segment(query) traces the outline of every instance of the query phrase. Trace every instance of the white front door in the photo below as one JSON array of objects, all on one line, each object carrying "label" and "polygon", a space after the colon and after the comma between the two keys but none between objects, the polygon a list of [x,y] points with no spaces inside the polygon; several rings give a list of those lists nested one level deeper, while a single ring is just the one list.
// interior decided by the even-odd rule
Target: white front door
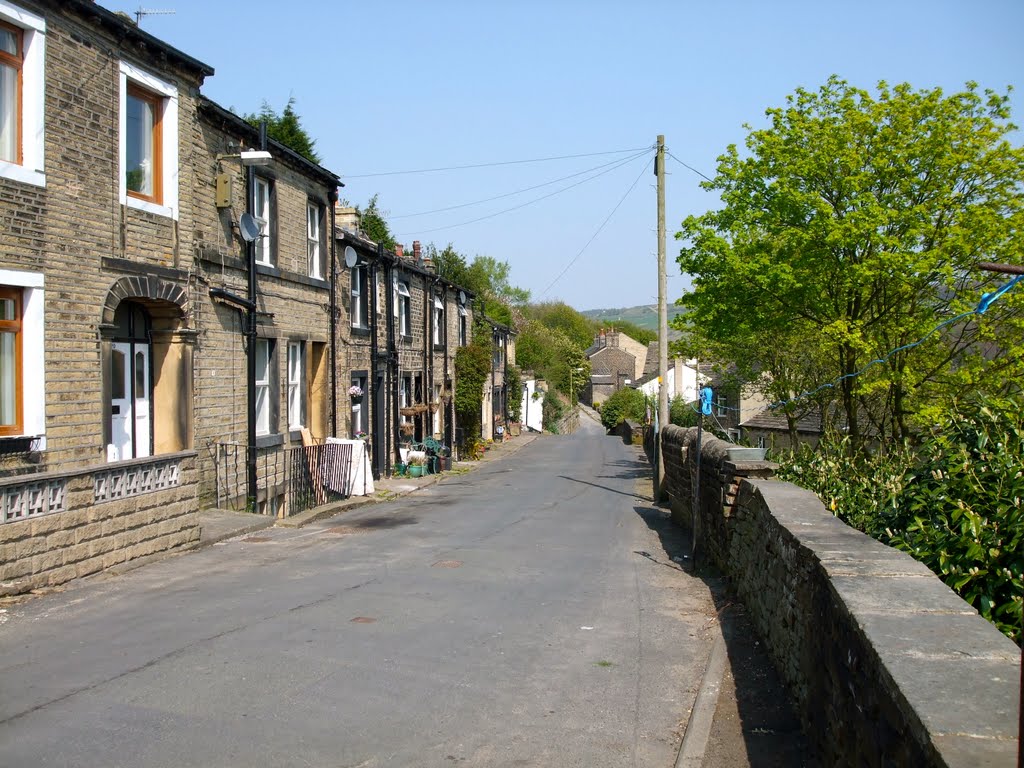
[{"label": "white front door", "polygon": [[111,349],[111,439],[116,452],[115,460],[148,457],[151,453],[149,345],[114,342]]}]

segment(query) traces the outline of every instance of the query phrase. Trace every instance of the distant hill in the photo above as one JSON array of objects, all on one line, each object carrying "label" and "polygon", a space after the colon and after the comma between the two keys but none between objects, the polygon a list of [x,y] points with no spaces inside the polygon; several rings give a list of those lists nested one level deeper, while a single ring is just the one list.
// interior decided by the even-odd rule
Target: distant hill
[{"label": "distant hill", "polygon": [[[626,321],[656,333],[658,329],[658,309],[657,304],[651,304],[632,307],[588,310],[580,311],[585,316],[611,326],[617,321]],[[668,305],[667,310],[669,322],[677,315],[686,313],[686,308],[673,305]],[[680,337],[680,333],[670,328],[669,333],[670,341]]]}]

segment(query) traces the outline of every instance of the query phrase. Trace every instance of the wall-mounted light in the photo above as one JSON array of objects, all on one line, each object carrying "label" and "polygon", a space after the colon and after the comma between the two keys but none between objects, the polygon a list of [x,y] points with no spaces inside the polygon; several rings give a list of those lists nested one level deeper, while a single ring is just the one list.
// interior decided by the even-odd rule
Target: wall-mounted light
[{"label": "wall-mounted light", "polygon": [[[244,167],[256,167],[269,165],[273,160],[271,152],[263,150],[253,150],[249,149],[235,153],[217,154],[216,159],[218,171],[223,160],[238,159]],[[233,190],[233,175],[219,171],[215,178],[215,204],[217,208],[223,209],[231,206]]]}]

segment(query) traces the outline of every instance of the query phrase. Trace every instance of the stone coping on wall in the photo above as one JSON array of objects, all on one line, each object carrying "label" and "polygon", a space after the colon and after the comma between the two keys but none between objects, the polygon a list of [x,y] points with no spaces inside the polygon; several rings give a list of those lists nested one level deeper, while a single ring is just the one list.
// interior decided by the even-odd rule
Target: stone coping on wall
[{"label": "stone coping on wall", "polygon": [[[731,573],[745,603],[763,596],[764,569],[786,569],[776,577],[791,582],[793,591],[807,590],[811,604],[827,603],[824,613],[843,626],[818,633],[814,615],[795,616],[805,627],[781,628],[770,610],[754,611],[774,654],[795,653],[799,659],[777,659],[781,669],[789,671],[791,688],[805,692],[823,684],[812,679],[826,671],[808,666],[829,666],[813,648],[780,647],[780,631],[802,634],[807,645],[838,636],[849,636],[849,649],[835,649],[852,657],[862,653],[866,658],[848,666],[855,671],[872,670],[880,679],[856,681],[858,685],[875,686],[871,697],[892,698],[878,707],[882,712],[895,707],[907,738],[916,740],[929,765],[944,766],[1016,765],[1021,650],[920,562],[853,529],[831,514],[813,493],[788,483],[770,480],[742,480],[737,498],[738,514],[748,525],[739,524],[733,531]],[[856,700],[848,709],[870,719],[878,714]],[[832,690],[826,699],[852,695],[852,690]],[[897,765],[901,762],[869,759],[862,764]],[[778,551],[789,555],[787,562],[778,562]],[[804,706],[814,706],[809,697]]]},{"label": "stone coping on wall", "polygon": [[84,476],[107,471],[146,465],[150,464],[174,461],[197,457],[198,453],[195,449],[171,453],[159,454],[148,457],[101,463],[63,470],[28,474],[13,475],[6,477],[0,477],[0,488],[4,487]]}]

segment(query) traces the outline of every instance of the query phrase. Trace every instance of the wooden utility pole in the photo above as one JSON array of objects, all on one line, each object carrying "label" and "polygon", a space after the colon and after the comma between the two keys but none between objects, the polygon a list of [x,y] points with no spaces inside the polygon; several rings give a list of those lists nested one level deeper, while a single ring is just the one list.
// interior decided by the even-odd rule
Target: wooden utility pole
[{"label": "wooden utility pole", "polygon": [[[657,179],[658,277],[658,345],[659,375],[658,416],[659,430],[663,430],[669,422],[668,389],[668,352],[666,247],[665,204],[665,152],[664,135],[657,135],[657,152],[655,162],[655,172]],[[667,495],[664,491],[665,470],[660,444],[660,433],[655,439],[655,476],[654,489],[655,501],[662,500]]]}]

